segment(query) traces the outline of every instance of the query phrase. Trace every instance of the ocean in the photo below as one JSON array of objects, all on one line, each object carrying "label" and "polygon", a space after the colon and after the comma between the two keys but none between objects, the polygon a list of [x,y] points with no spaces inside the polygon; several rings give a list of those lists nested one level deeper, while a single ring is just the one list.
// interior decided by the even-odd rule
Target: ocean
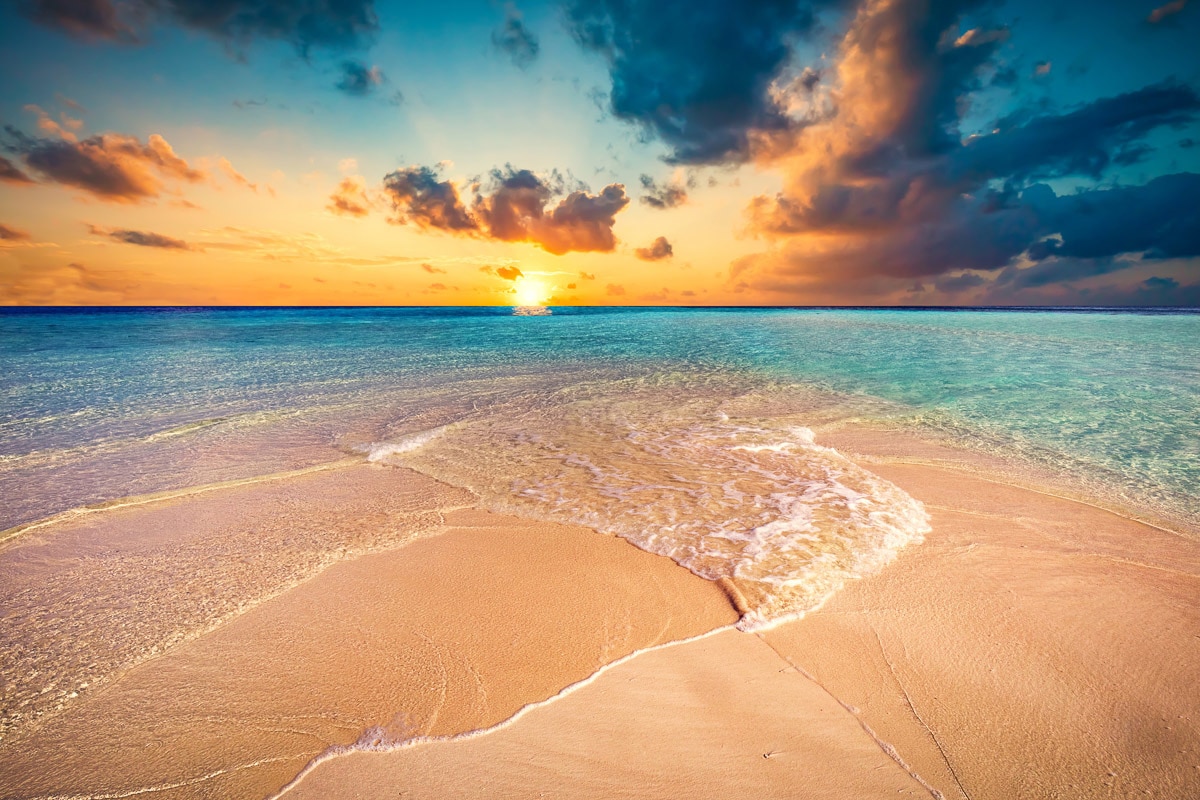
[{"label": "ocean", "polygon": [[[735,580],[748,590],[742,628],[755,629],[814,609],[848,580],[877,571],[929,531],[929,515],[918,501],[822,441],[822,434],[849,425],[897,430],[1001,461],[1014,475],[1180,531],[1200,531],[1200,318],[1195,311],[571,308],[530,315],[503,308],[228,309],[7,309],[0,319],[0,548],[84,510],[120,507],[150,496],[368,462],[414,469],[472,493],[482,506],[510,513],[588,526],[671,558],[703,578]],[[347,519],[324,553],[320,531],[309,536],[293,569],[253,568],[204,613],[182,612],[161,625],[130,625],[110,668],[136,661],[234,612],[292,579],[332,563],[375,534],[369,523]],[[5,601],[31,613],[12,617],[11,640],[55,637],[53,605],[78,601],[30,589],[32,596]],[[37,661],[53,700],[109,666],[61,661]],[[181,551],[179,565],[159,565],[165,599],[180,571],[199,570],[216,555]],[[6,677],[16,697],[44,691],[15,673]],[[246,535],[228,547],[249,564],[258,540]],[[264,549],[262,563],[285,558]]]}]

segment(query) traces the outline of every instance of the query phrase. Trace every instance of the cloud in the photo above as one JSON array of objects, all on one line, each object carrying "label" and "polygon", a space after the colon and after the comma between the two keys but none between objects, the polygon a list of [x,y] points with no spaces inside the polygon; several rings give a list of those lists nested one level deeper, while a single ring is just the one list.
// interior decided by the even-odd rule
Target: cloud
[{"label": "cloud", "polygon": [[474,234],[479,233],[479,223],[462,202],[457,187],[450,181],[441,181],[437,172],[432,167],[414,166],[390,173],[384,177],[384,191],[391,200],[395,214],[391,221],[395,224],[413,224],[425,231],[431,229],[457,233]]},{"label": "cloud", "polygon": [[688,189],[694,185],[694,180],[689,180],[686,184],[678,180],[673,180],[669,183],[660,185],[649,175],[643,173],[640,178],[644,193],[639,197],[642,203],[657,209],[663,209],[672,208],[686,203],[688,198]]},{"label": "cloud", "polygon": [[178,155],[163,137],[152,133],[144,145],[137,137],[111,133],[95,135],[79,141],[31,137],[7,125],[5,129],[11,143],[8,147],[22,155],[25,166],[46,180],[80,189],[102,200],[123,203],[138,203],[159,197],[168,181],[194,183],[207,179],[209,175],[202,170],[194,168]]},{"label": "cloud", "polygon": [[364,179],[359,176],[348,176],[341,181],[329,199],[329,203],[325,208],[335,214],[354,217],[363,217],[368,215],[374,204],[368,196]]},{"label": "cloud", "polygon": [[569,32],[582,47],[600,55],[608,66],[611,82],[609,109],[616,118],[639,125],[646,134],[657,138],[669,147],[668,161],[679,163],[743,162],[750,156],[752,133],[786,131],[794,125],[769,90],[793,54],[792,43],[815,26],[814,9],[826,3],[799,3],[794,0],[761,0],[739,3],[722,0],[567,0],[565,11]]},{"label": "cloud", "polygon": [[139,287],[128,273],[113,271],[102,273],[76,262],[65,265],[47,266],[31,270],[22,270],[6,278],[5,292],[8,300],[30,305],[115,305],[125,302],[130,291]]},{"label": "cloud", "polygon": [[[970,2],[929,4],[913,0],[870,0],[859,7],[840,46],[830,88],[835,100],[832,113],[798,131],[788,148],[771,153],[763,164],[783,168],[783,190],[773,197],[757,197],[747,210],[750,230],[774,243],[768,252],[744,257],[731,266],[730,283],[749,289],[805,296],[815,291],[856,292],[873,279],[882,287],[911,286],[914,278],[932,278],[939,291],[954,292],[980,286],[970,274],[1005,269],[1024,253],[1028,259],[1111,258],[1130,252],[1145,258],[1175,257],[1194,250],[1196,215],[1186,197],[1196,195],[1195,174],[1168,175],[1140,187],[1088,188],[1083,182],[1104,180],[1114,168],[1136,163],[1150,151],[1146,139],[1151,132],[1190,123],[1200,114],[1200,98],[1192,88],[1171,81],[1087,103],[1061,113],[1009,115],[985,134],[964,137],[959,129],[973,93],[982,87],[1003,36],[959,35],[963,14],[982,4]],[[1061,197],[1040,181],[1067,178],[1082,188]],[[1067,271],[1044,268],[1043,273],[1066,281]],[[1119,208],[1140,205],[1123,216]]]},{"label": "cloud", "polygon": [[155,233],[124,229],[108,229],[92,225],[88,227],[93,235],[103,236],[121,243],[154,248],[172,250],[197,250],[198,248],[182,240]]},{"label": "cloud", "polygon": [[391,221],[396,224],[413,224],[424,230],[434,229],[457,234],[510,242],[530,242],[556,255],[574,251],[610,252],[615,248],[615,215],[628,205],[629,200],[621,184],[611,184],[594,195],[583,189],[572,191],[553,205],[553,200],[565,191],[563,180],[554,173],[544,178],[528,170],[519,170],[510,166],[492,171],[486,183],[475,181],[467,188],[475,195],[469,209],[464,202],[458,188],[451,180],[440,180],[437,170],[421,165],[389,173],[384,180],[384,190],[391,201],[395,213]]},{"label": "cloud", "polygon": [[[135,42],[138,38],[134,28],[125,20],[121,18],[112,0],[28,0],[18,6],[23,14],[33,21],[48,27],[56,28],[81,39],[103,39],[126,42]],[[135,2],[139,12],[144,12],[147,4]]]},{"label": "cloud", "polygon": [[447,274],[446,270],[435,267],[430,264],[426,263],[422,263],[421,268],[428,273],[433,274]]},{"label": "cloud", "polygon": [[0,240],[13,242],[20,241],[28,241],[31,237],[29,233],[22,230],[12,228],[0,223]]},{"label": "cloud", "polygon": [[492,34],[492,41],[497,50],[506,54],[518,68],[525,69],[536,60],[540,47],[538,39],[523,23],[521,15],[513,3],[507,3],[505,10],[505,20]]},{"label": "cloud", "polygon": [[242,174],[226,159],[222,157],[218,159],[218,167],[222,173],[236,184],[255,192],[258,192],[258,185],[250,181]]},{"label": "cloud", "polygon": [[672,258],[673,254],[673,247],[665,237],[659,236],[652,242],[650,246],[636,249],[635,254],[637,258],[647,261],[655,261]]},{"label": "cloud", "polygon": [[495,274],[499,277],[505,280],[514,281],[518,278],[523,277],[522,271],[517,266],[500,266],[495,269]]},{"label": "cloud", "polygon": [[208,34],[234,48],[244,47],[256,38],[287,42],[306,58],[312,48],[343,50],[360,46],[379,29],[373,0],[164,0],[27,0],[21,7],[24,14],[35,22],[84,38],[133,43],[143,38],[141,31],[154,21],[167,21]]},{"label": "cloud", "polygon": [[1176,279],[1153,276],[1142,281],[1143,286],[1148,289],[1162,289],[1171,290],[1179,287],[1179,283]]},{"label": "cloud", "polygon": [[1194,201],[1200,194],[1200,173],[1179,173],[1156,178],[1143,185],[1093,190],[1058,196],[1046,185],[1035,185],[1023,193],[1022,199],[1038,218],[1043,232],[1056,234],[1054,239],[1044,239],[1030,246],[1030,255],[1035,261],[1051,256],[1092,259],[1109,257],[1127,253],[1136,253],[1148,258],[1182,258],[1200,256],[1200,205]]},{"label": "cloud", "polygon": [[981,286],[987,283],[987,279],[976,273],[967,272],[956,276],[945,276],[938,278],[935,282],[935,286],[938,291],[945,293],[954,294]]},{"label": "cloud", "polygon": [[622,296],[626,294],[625,286],[611,283],[606,285],[606,295],[611,296]]},{"label": "cloud", "polygon": [[34,183],[33,179],[28,176],[8,159],[0,155],[0,181],[16,184],[30,184]]},{"label": "cloud", "polygon": [[341,65],[341,76],[336,84],[336,88],[349,95],[356,97],[364,97],[371,93],[375,88],[386,81],[386,77],[378,66],[367,67],[364,63],[354,60],[346,60]]},{"label": "cloud", "polygon": [[1187,4],[1187,0],[1174,0],[1152,10],[1148,16],[1147,21],[1152,24],[1157,24],[1163,20],[1181,12]]},{"label": "cloud", "polygon": [[24,110],[36,114],[38,118],[37,125],[38,129],[43,132],[71,142],[77,141],[76,131],[80,130],[83,125],[82,120],[71,118],[64,111],[61,115],[61,124],[50,116],[47,112],[37,105],[31,104],[25,106]]}]

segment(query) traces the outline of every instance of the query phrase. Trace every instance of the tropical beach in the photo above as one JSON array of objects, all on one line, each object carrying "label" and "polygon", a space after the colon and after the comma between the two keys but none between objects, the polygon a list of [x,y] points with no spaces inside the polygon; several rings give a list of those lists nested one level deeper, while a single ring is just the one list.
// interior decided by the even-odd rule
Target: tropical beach
[{"label": "tropical beach", "polygon": [[[25,376],[10,389],[23,405],[57,403],[10,430],[9,443],[60,436],[57,448],[8,456],[5,468],[10,524],[0,553],[5,617],[5,797],[390,797],[401,791],[419,797],[802,796],[1186,796],[1198,785],[1196,695],[1200,624],[1193,601],[1200,564],[1188,451],[1129,450],[1129,460],[1181,458],[1170,466],[1134,467],[1104,496],[1093,491],[1114,467],[1094,463],[1095,476],[1053,472],[1052,461],[1088,462],[1087,442],[1039,441],[1040,460],[995,443],[1021,393],[1043,393],[1065,336],[1103,370],[1113,331],[1159,340],[1156,391],[1197,404],[1186,350],[1200,316],[1062,312],[614,311],[527,317],[491,311],[220,311],[7,313],[8,342],[108,341],[124,359],[64,345],[51,363],[43,346],[6,354]],[[1011,384],[992,368],[958,376],[954,398],[986,406],[991,438],[948,424],[936,392],[921,406],[782,380],[800,354],[836,326],[843,354],[827,377],[870,383],[895,376],[887,354],[870,355],[878,325],[921,340],[936,362],[957,360],[968,333],[979,350],[1003,350],[1018,329],[1046,367]],[[205,368],[175,373],[172,394],[122,398],[121,433],[101,443],[69,445],[73,398],[35,379],[37,372],[75,373],[82,386],[103,384],[154,355]],[[632,363],[612,343],[683,318],[688,335],[661,336]],[[1185,433],[1199,416],[1138,416],[1137,442]],[[134,482],[150,463],[172,464],[135,496],[87,495]],[[264,383],[257,361],[284,365],[280,349],[305,348],[313,356]],[[706,348],[728,331],[760,340],[759,350]],[[1054,415],[1064,428],[1095,412],[1083,397]],[[47,470],[58,476],[62,510],[42,507]],[[570,332],[612,330],[588,346]],[[397,338],[428,348],[380,349]],[[258,473],[266,457],[290,470]],[[188,326],[207,335],[163,337]]]},{"label": "tropical beach", "polygon": [[236,0],[19,0],[0,12],[0,800],[723,799],[1097,800],[1200,797],[1200,304],[1200,4],[1191,0]]}]

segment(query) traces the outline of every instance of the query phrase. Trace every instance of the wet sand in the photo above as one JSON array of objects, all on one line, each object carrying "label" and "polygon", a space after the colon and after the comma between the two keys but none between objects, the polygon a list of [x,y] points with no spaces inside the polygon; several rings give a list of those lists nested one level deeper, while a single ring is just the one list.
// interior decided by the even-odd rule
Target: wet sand
[{"label": "wet sand", "polygon": [[[724,591],[664,558],[645,553],[622,540],[579,528],[536,523],[453,505],[462,495],[414,473],[389,467],[361,466],[346,474],[301,478],[302,486],[263,485],[241,489],[217,529],[230,530],[244,507],[285,491],[300,516],[322,502],[318,490],[357,485],[373,497],[383,487],[394,497],[418,498],[440,517],[440,526],[407,545],[343,560],[206,633],[138,665],[74,701],[31,732],[11,738],[0,749],[0,797],[265,797],[283,785],[328,746],[350,744],[372,727],[383,726],[386,736],[445,735],[491,726],[636,649],[695,635],[737,620]],[[87,532],[66,532],[65,540],[103,541],[109,529],[155,531],[155,525],[140,528],[137,513],[122,509],[119,517],[92,520]],[[197,518],[218,513],[213,494],[139,512]],[[4,556],[36,565],[44,578],[56,561],[42,552],[58,539],[42,531],[43,541]]]},{"label": "wet sand", "polygon": [[[389,752],[359,752],[322,761],[288,792],[286,797],[819,797],[934,796],[975,798],[1186,797],[1200,794],[1200,543],[1090,506],[999,482],[982,460],[892,434],[846,429],[817,435],[927,504],[934,531],[877,575],[849,584],[818,611],[757,635],[728,630],[645,652],[598,672],[630,653],[728,626],[737,617],[723,589],[620,540],[579,528],[531,523],[438,499],[427,478],[387,467],[362,467],[336,481],[410,481],[435,516],[415,539],[396,538],[354,554],[71,702],[35,730],[0,744],[0,796],[71,796],[242,797],[269,796],[327,747],[362,740],[386,744],[415,736],[443,738]],[[185,499],[155,510],[119,512],[124,531],[140,512],[196,516]],[[293,498],[296,519],[319,480]],[[523,706],[550,699],[504,725]],[[42,576],[57,568],[44,554]],[[42,530],[44,548],[58,540]],[[453,735],[494,727],[465,739]]]},{"label": "wet sand", "polygon": [[642,655],[502,730],[462,741],[426,744],[386,754],[356,754],[317,766],[292,793],[297,797],[383,798],[402,790],[412,797],[860,797],[917,795],[953,798],[1034,798],[1189,797],[1200,793],[1200,548],[1196,542],[1078,502],[999,482],[984,459],[886,433],[846,431],[822,436],[927,504],[935,531],[879,574],[850,584],[818,611],[760,634],[731,632]]}]

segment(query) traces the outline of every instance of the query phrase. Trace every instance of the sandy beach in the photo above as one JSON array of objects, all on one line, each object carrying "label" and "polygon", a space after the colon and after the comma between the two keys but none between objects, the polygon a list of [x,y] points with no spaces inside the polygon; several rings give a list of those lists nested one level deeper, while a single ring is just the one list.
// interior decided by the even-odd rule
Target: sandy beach
[{"label": "sandy beach", "polygon": [[391,499],[392,538],[306,574],[288,589],[129,669],[0,745],[0,782],[4,797],[269,797],[286,785],[288,797],[821,797],[941,796],[951,798],[1191,796],[1200,788],[1200,614],[1194,602],[1200,576],[1200,548],[1195,541],[1076,501],[1013,485],[978,457],[878,431],[841,429],[820,437],[927,505],[934,530],[877,575],[851,582],[816,612],[757,634],[730,629],[738,616],[727,589],[609,535],[477,510],[462,493],[405,469],[365,464],[138,506],[40,530],[0,554],[5,573],[44,583],[63,564],[56,548],[123,541],[149,551],[178,546],[148,534],[171,516],[194,537],[229,527],[247,509],[290,495],[293,520],[315,513],[337,488],[340,506]]}]

